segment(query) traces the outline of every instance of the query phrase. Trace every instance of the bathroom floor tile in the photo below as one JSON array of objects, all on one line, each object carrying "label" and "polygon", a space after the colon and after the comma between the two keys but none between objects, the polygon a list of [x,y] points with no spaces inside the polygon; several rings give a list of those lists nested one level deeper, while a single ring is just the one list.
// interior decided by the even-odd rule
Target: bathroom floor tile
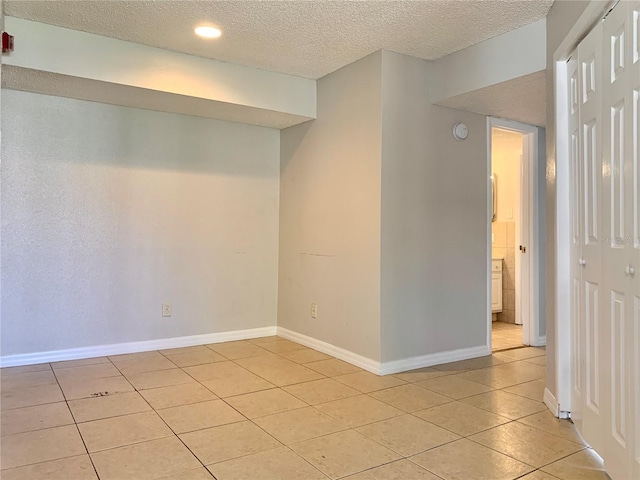
[{"label": "bathroom floor tile", "polygon": [[354,428],[404,414],[401,410],[395,408],[385,403],[366,395],[358,395],[327,403],[316,405],[315,408],[340,421]]},{"label": "bathroom floor tile", "polygon": [[58,369],[90,365],[102,363],[111,363],[108,357],[95,357],[93,358],[81,359],[56,362],[53,362],[50,364],[54,371]]},{"label": "bathroom floor tile", "polygon": [[57,381],[51,369],[45,370],[32,371],[25,373],[21,373],[17,374],[13,373],[6,374],[0,370],[0,385],[3,391],[33,387],[43,385],[56,384]]},{"label": "bathroom floor tile", "polygon": [[178,354],[171,355],[167,355],[168,359],[173,363],[180,367],[184,367],[204,364],[227,361],[227,359],[221,355],[203,346],[201,350]]},{"label": "bathroom floor tile", "polygon": [[307,407],[258,418],[253,421],[263,429],[281,442],[287,445],[348,429],[349,427],[345,424],[336,420],[312,407]]},{"label": "bathroom floor tile", "polygon": [[180,369],[176,368],[177,369],[171,369],[132,374],[127,376],[128,379],[137,390],[156,388],[168,386],[185,384],[194,382],[193,378]]},{"label": "bathroom floor tile", "polygon": [[404,381],[413,383],[417,382],[432,379],[450,374],[447,372],[441,371],[433,367],[427,367],[400,373],[395,374],[392,376]]},{"label": "bathroom floor tile", "polygon": [[57,402],[64,401],[65,399],[58,383],[38,386],[7,390],[0,388],[0,407],[2,411],[11,409]]},{"label": "bathroom floor tile", "polygon": [[452,402],[416,412],[415,411],[414,415],[462,436],[468,436],[510,422],[510,419],[492,413],[461,402]]},{"label": "bathroom floor tile", "polygon": [[380,376],[374,374],[366,371],[359,371],[361,372],[352,373],[335,377],[333,379],[363,393],[369,393],[375,391],[386,389],[396,386],[405,384],[406,382],[392,375]]},{"label": "bathroom floor tile", "polygon": [[514,394],[528,398],[535,401],[542,402],[544,395],[544,390],[546,386],[545,380],[536,380],[508,387],[504,389],[505,392]]},{"label": "bathroom floor tile", "polygon": [[291,341],[284,339],[279,338],[276,342],[266,343],[259,345],[263,348],[273,353],[280,354],[306,348],[306,347]]},{"label": "bathroom floor tile", "polygon": [[560,437],[573,442],[587,446],[586,442],[580,436],[571,420],[556,418],[550,411],[546,410],[536,414],[518,419],[518,422],[535,428]]},{"label": "bathroom floor tile", "polygon": [[87,379],[96,379],[109,377],[120,376],[120,371],[111,363],[98,363],[83,366],[79,366],[62,368],[56,368],[55,373],[58,381],[63,381],[66,379],[74,380]]},{"label": "bathroom floor tile", "polygon": [[205,387],[217,395],[222,398],[250,393],[275,388],[274,385],[246,370],[242,369],[233,375],[205,381],[201,382]]},{"label": "bathroom floor tile", "polygon": [[357,473],[399,459],[399,455],[358,433],[352,430],[348,430],[298,443],[291,446],[294,451],[329,477],[334,479]]},{"label": "bathroom floor tile", "polygon": [[399,386],[371,393],[372,397],[377,399],[404,411],[410,413],[437,405],[452,401],[450,398],[412,384]]},{"label": "bathroom floor tile", "polygon": [[281,389],[271,389],[238,396],[225,398],[226,402],[245,416],[250,419],[274,414],[307,406],[305,403]]},{"label": "bathroom floor tile", "polygon": [[88,455],[84,454],[82,455],[58,459],[2,471],[2,480],[37,480],[41,479],[52,480],[98,480],[94,468]]},{"label": "bathroom floor tile", "polygon": [[490,367],[506,363],[505,360],[501,360],[497,355],[486,356],[439,365],[434,367],[438,371],[450,373],[461,373]]},{"label": "bathroom floor tile", "polygon": [[251,422],[245,421],[196,431],[180,435],[180,438],[194,455],[205,465],[216,463],[281,447],[281,443]]},{"label": "bathroom floor tile", "polygon": [[416,383],[415,385],[454,399],[459,399],[487,392],[493,389],[487,386],[466,380],[457,375],[450,375]]},{"label": "bathroom floor tile", "polygon": [[101,480],[154,480],[164,475],[174,479],[173,475],[189,470],[197,469],[201,464],[176,436],[120,447],[91,454],[94,465]]},{"label": "bathroom floor tile", "polygon": [[155,409],[162,409],[217,399],[217,396],[202,385],[198,383],[188,383],[184,384],[157,388],[144,390],[140,392],[141,396]]},{"label": "bathroom floor tile", "polygon": [[187,367],[183,369],[186,373],[199,382],[201,382],[240,375],[247,371],[243,368],[235,363],[230,361],[226,361]]},{"label": "bathroom floor tile", "polygon": [[8,377],[14,375],[26,373],[31,373],[43,371],[51,371],[51,366],[48,362],[43,364],[40,364],[24,366],[6,367],[1,369],[1,373],[0,377]]},{"label": "bathroom floor tile", "polygon": [[3,470],[62,458],[75,456],[87,453],[75,424],[5,436],[2,439],[0,462]]},{"label": "bathroom floor tile", "polygon": [[411,415],[403,415],[361,427],[355,430],[376,442],[403,456],[407,457],[456,440],[461,437],[436,425],[429,423]]},{"label": "bathroom floor tile", "polygon": [[124,358],[120,358],[110,357],[120,372],[125,375],[130,375],[155,371],[175,369],[176,365],[167,358],[158,354],[158,355],[135,357],[124,356]]},{"label": "bathroom floor tile", "polygon": [[336,359],[330,359],[326,360],[322,360],[305,364],[306,367],[328,377],[333,377],[363,371],[360,368],[343,361]]},{"label": "bathroom floor tile", "polygon": [[462,378],[495,388],[503,388],[539,379],[545,378],[547,368],[526,362],[519,361],[517,362],[507,363],[483,369],[467,372],[460,375]]},{"label": "bathroom floor tile", "polygon": [[610,480],[604,469],[602,461],[592,449],[585,449],[581,451],[566,457],[542,468],[542,471],[560,479],[601,480]]},{"label": "bathroom floor tile", "polygon": [[246,420],[242,415],[221,400],[212,400],[214,401],[203,402],[164,409],[157,412],[165,421],[176,434],[187,433],[193,431]]},{"label": "bathroom floor tile", "polygon": [[136,443],[173,436],[172,432],[155,412],[143,412],[134,414],[103,419],[82,423],[78,425],[80,433],[87,448],[90,453]]},{"label": "bathroom floor tile", "polygon": [[309,348],[298,350],[294,350],[287,352],[281,353],[281,356],[296,363],[303,364],[325,360],[332,359],[330,356]]},{"label": "bathroom floor tile", "polygon": [[117,394],[100,397],[88,398],[68,401],[69,407],[77,423],[142,412],[151,410],[151,408],[138,392],[128,392]]},{"label": "bathroom floor tile", "polygon": [[441,480],[440,478],[408,460],[399,460],[394,462],[370,469],[344,478],[347,480]]},{"label": "bathroom floor tile", "polygon": [[284,387],[283,389],[310,405],[315,405],[329,402],[353,396],[359,395],[358,391],[332,379],[327,378],[298,384]]},{"label": "bathroom floor tile", "polygon": [[124,376],[110,377],[86,380],[73,378],[63,379],[59,380],[60,385],[67,400],[105,396],[134,391],[134,387],[130,384]]},{"label": "bathroom floor tile", "polygon": [[584,446],[517,422],[513,422],[473,435],[469,439],[505,454],[522,462],[538,468],[583,449]]},{"label": "bathroom floor tile", "polygon": [[544,403],[530,400],[501,390],[498,390],[463,399],[460,401],[476,407],[513,420],[534,414],[547,409]]},{"label": "bathroom floor tile", "polygon": [[7,435],[73,424],[74,420],[65,402],[53,403],[1,411],[1,421],[0,432],[3,437]]},{"label": "bathroom floor tile", "polygon": [[445,480],[513,480],[535,469],[510,457],[466,439],[459,440],[411,457],[411,461],[421,466]]},{"label": "bathroom floor tile", "polygon": [[273,384],[280,387],[319,379],[325,377],[315,371],[281,357],[276,358],[258,357],[253,357],[235,361],[243,367]]},{"label": "bathroom floor tile", "polygon": [[322,480],[328,478],[293,452],[286,448],[280,448],[246,456],[206,466],[217,480],[299,480]]},{"label": "bathroom floor tile", "polygon": [[233,342],[207,345],[208,348],[220,354],[229,360],[235,360],[268,354],[271,352],[249,342],[240,341],[242,342]]}]

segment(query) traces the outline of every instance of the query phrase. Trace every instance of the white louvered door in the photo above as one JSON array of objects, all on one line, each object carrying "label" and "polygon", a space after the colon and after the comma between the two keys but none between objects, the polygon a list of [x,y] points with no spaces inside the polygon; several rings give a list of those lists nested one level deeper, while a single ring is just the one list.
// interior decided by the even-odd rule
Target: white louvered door
[{"label": "white louvered door", "polygon": [[[619,3],[609,14],[579,45],[577,52],[568,63],[570,157],[572,177],[572,356],[573,360],[572,417],[584,437],[604,459],[606,469],[613,480],[640,479],[640,146],[640,0],[627,0]],[[576,86],[577,79],[577,113],[575,104]]]}]

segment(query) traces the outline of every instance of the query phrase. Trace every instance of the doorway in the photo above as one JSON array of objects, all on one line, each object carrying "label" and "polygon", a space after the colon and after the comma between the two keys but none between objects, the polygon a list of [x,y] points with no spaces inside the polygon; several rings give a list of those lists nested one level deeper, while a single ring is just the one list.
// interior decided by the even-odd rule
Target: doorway
[{"label": "doorway", "polygon": [[490,179],[488,206],[489,214],[489,295],[491,307],[488,318],[489,345],[493,352],[530,345],[544,345],[546,339],[540,335],[538,289],[539,268],[537,268],[538,252],[538,223],[537,212],[533,207],[537,202],[537,167],[538,131],[537,127],[501,119],[488,118],[488,156]]}]

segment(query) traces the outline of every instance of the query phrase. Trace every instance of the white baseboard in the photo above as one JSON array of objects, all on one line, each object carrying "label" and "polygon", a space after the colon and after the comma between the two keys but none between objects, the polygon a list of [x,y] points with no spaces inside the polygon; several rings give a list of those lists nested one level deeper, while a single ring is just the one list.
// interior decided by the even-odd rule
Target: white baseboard
[{"label": "white baseboard", "polygon": [[542,336],[540,336],[534,339],[531,345],[532,346],[538,347],[542,346],[546,346],[546,335]]},{"label": "white baseboard", "polygon": [[490,355],[491,351],[489,347],[485,345],[481,346],[473,347],[412,357],[404,359],[382,363],[380,367],[380,374],[383,375],[396,373],[409,370],[437,365]]},{"label": "white baseboard", "polygon": [[29,365],[43,363],[90,358],[104,356],[192,346],[233,341],[276,335],[276,326],[258,328],[189,336],[105,345],[100,345],[60,350],[24,354],[10,355],[0,357],[0,366],[5,367]]},{"label": "white baseboard", "polygon": [[400,360],[382,363],[328,343],[278,326],[277,331],[278,336],[291,340],[319,351],[328,354],[378,375],[385,375],[430,366],[489,355],[492,351],[486,346],[475,347],[408,358]]},{"label": "white baseboard", "polygon": [[287,329],[282,327],[277,327],[277,335],[292,341],[296,342],[352,364],[370,372],[375,374],[380,375],[380,362],[371,359],[334,345]]},{"label": "white baseboard", "polygon": [[544,393],[543,400],[545,404],[549,409],[554,416],[557,417],[559,416],[559,406],[555,396],[552,394],[548,388],[545,388]]}]

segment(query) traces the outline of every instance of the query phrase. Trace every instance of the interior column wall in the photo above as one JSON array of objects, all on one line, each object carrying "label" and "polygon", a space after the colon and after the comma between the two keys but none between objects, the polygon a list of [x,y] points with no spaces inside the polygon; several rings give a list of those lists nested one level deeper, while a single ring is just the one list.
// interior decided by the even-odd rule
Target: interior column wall
[{"label": "interior column wall", "polygon": [[[488,186],[486,120],[484,116],[433,105],[429,101],[430,75],[428,62],[384,50],[382,66],[382,186],[381,325],[382,358],[385,362],[469,348],[485,348],[487,336],[487,272],[488,233],[487,190]],[[453,125],[460,122],[467,123],[470,137],[463,141],[456,140],[452,133]]]}]

